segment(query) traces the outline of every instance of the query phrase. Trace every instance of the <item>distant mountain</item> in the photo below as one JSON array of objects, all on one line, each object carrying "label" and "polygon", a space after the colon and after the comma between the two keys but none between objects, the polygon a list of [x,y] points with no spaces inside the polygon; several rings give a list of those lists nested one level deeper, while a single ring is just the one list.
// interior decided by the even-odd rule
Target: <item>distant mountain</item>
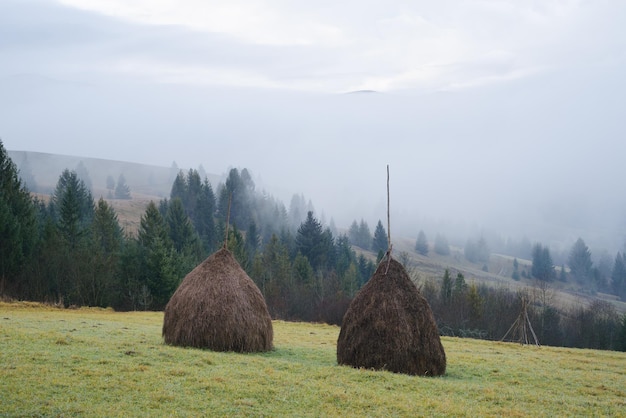
[{"label": "distant mountain", "polygon": [[345,93],[348,94],[366,94],[379,93],[378,91],[372,90],[355,90],[357,91],[352,91]]},{"label": "distant mountain", "polygon": [[[108,195],[107,179],[110,175],[116,182],[122,173],[132,194],[151,196],[162,198],[169,197],[173,181],[181,168],[174,167],[170,168],[136,163],[66,155],[51,154],[38,152],[8,150],[8,154],[20,171],[20,175],[31,191],[46,194],[52,193],[64,169],[75,170],[80,174],[81,164],[87,174],[90,181],[94,198]],[[207,177],[215,189],[221,177],[214,174],[200,173],[202,178]],[[189,169],[181,169],[186,173]]]}]

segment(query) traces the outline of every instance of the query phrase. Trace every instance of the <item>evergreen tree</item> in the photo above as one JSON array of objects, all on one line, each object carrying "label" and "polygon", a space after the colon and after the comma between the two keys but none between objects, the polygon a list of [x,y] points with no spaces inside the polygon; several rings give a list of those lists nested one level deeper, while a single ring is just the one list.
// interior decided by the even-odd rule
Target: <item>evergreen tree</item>
[{"label": "evergreen tree", "polygon": [[[321,248],[321,258],[319,267],[326,269],[333,269],[337,261],[337,257],[335,244],[335,240],[329,228],[325,228],[323,231],[320,244]],[[321,221],[320,224],[321,227]]]},{"label": "evergreen tree", "polygon": [[87,236],[94,214],[94,202],[91,193],[82,180],[78,178],[77,173],[64,170],[59,179],[51,200],[51,213],[53,213],[62,236],[68,244],[71,249],[75,249],[81,240]]},{"label": "evergreen tree", "polygon": [[337,260],[335,265],[335,269],[340,276],[344,274],[348,269],[353,261],[356,261],[356,257],[354,252],[351,247],[347,235],[340,235],[335,241],[335,251]]},{"label": "evergreen tree", "polygon": [[88,253],[84,255],[89,264],[90,268],[86,269],[90,274],[83,274],[80,281],[81,289],[79,293],[82,297],[84,304],[103,307],[110,306],[115,300],[116,279],[119,271],[121,252],[123,241],[122,231],[115,213],[113,209],[104,199],[100,198],[96,206],[92,226],[92,239],[88,248]]},{"label": "evergreen tree", "polygon": [[453,291],[453,282],[452,278],[448,269],[445,269],[441,287],[441,299],[446,305],[450,303],[452,297]]},{"label": "evergreen tree", "polygon": [[125,176],[122,173],[118,178],[117,184],[115,188],[115,194],[114,194],[116,199],[131,199],[131,196],[130,189],[126,182]]},{"label": "evergreen tree", "polygon": [[248,259],[253,260],[259,250],[261,237],[258,231],[257,226],[255,222],[251,222],[246,233],[245,244],[246,251],[247,253]]},{"label": "evergreen tree", "polygon": [[572,247],[568,259],[568,263],[572,275],[577,281],[582,283],[586,282],[590,282],[592,275],[592,266],[591,253],[589,249],[582,239],[580,237]]},{"label": "evergreen tree", "polygon": [[626,261],[624,255],[618,252],[615,258],[613,269],[611,275],[611,282],[612,292],[623,300],[626,300]]},{"label": "evergreen tree", "polygon": [[425,234],[423,230],[420,230],[418,234],[418,235],[415,246],[415,251],[420,254],[424,256],[427,256],[429,251],[427,239]]},{"label": "evergreen tree", "polygon": [[520,280],[519,265],[517,258],[514,258],[513,263],[513,272],[511,277],[515,280],[518,281]]},{"label": "evergreen tree", "polygon": [[215,250],[218,244],[218,234],[215,223],[216,199],[212,187],[207,178],[202,181],[199,174],[196,170],[190,169],[186,177],[183,172],[179,172],[173,184],[170,195],[170,199],[172,200],[177,198],[181,200],[184,210],[193,225],[201,240],[205,253],[209,253]]},{"label": "evergreen tree", "polygon": [[182,200],[180,201],[185,201],[187,196],[187,186],[185,181],[185,177],[182,171],[179,171],[176,176],[172,184],[172,187],[170,193],[170,199],[178,198]]},{"label": "evergreen tree", "polygon": [[167,231],[167,225],[155,203],[151,201],[141,219],[137,239],[140,249],[141,267],[140,272],[139,289],[145,289],[146,293],[144,300],[150,299],[150,303],[143,305],[144,309],[163,309],[179,282],[178,262],[175,249]]},{"label": "evergreen tree", "polygon": [[357,245],[358,247],[359,237],[359,226],[356,220],[354,220],[350,226],[348,232],[348,234],[349,240],[352,245]]},{"label": "evergreen tree", "polygon": [[28,191],[19,178],[17,168],[9,156],[0,139],[0,270],[0,296],[5,294],[6,288],[10,285],[16,284],[17,277],[34,255],[38,238],[37,222],[35,206]]},{"label": "evergreen tree", "polygon": [[463,295],[466,293],[467,289],[467,285],[463,274],[459,272],[455,280],[454,286],[453,293],[457,295]]},{"label": "evergreen tree", "polygon": [[216,199],[211,185],[206,177],[201,188],[201,192],[196,201],[197,204],[194,217],[192,219],[197,231],[200,236],[205,248],[205,251],[209,253],[216,249],[218,240],[214,217],[216,205]]},{"label": "evergreen tree", "polygon": [[302,223],[298,229],[296,239],[296,247],[299,252],[308,259],[315,271],[322,265],[324,255],[323,231],[321,223],[317,219],[313,217],[313,213],[309,210],[306,220]]},{"label": "evergreen tree", "polygon": [[359,254],[357,258],[357,262],[359,277],[358,288],[362,287],[373,275],[375,271],[376,265],[370,260],[366,259],[363,254]]},{"label": "evergreen tree", "polygon": [[200,260],[203,253],[200,240],[189,218],[185,212],[180,198],[175,198],[169,203],[165,219],[167,226],[168,233],[172,243],[178,254],[182,256],[186,264],[185,269],[191,270]]},{"label": "evergreen tree", "polygon": [[359,235],[358,242],[358,246],[366,250],[371,249],[372,240],[372,236],[368,224],[362,218],[359,225],[358,237]]},{"label": "evergreen tree", "polygon": [[291,267],[287,247],[281,241],[275,233],[261,252],[255,259],[254,265],[251,276],[259,287],[266,300],[270,314],[274,318],[286,318],[289,310],[289,290],[291,287]]},{"label": "evergreen tree", "polygon": [[94,239],[98,246],[102,249],[104,253],[110,255],[117,254],[120,250],[123,238],[122,228],[120,227],[117,215],[112,207],[101,197],[96,204],[92,226]]},{"label": "evergreen tree", "polygon": [[550,253],[549,248],[547,248],[538,243],[534,245],[532,252],[532,265],[531,272],[532,276],[540,280],[547,281],[552,281],[555,275],[554,267]]},{"label": "evergreen tree", "polygon": [[315,274],[307,258],[301,254],[298,254],[293,261],[292,274],[293,280],[292,285],[292,291],[288,293],[290,297],[291,301],[288,311],[288,315],[293,319],[308,320],[312,320],[314,309],[316,304],[316,300],[314,292],[315,280]]},{"label": "evergreen tree", "polygon": [[306,203],[305,199],[303,195],[294,194],[291,199],[289,207],[288,215],[288,219],[289,225],[292,231],[296,231],[299,226],[306,218],[307,209],[306,208]]},{"label": "evergreen tree", "polygon": [[373,252],[386,251],[388,248],[388,240],[387,233],[384,228],[381,221],[379,220],[376,227],[371,247]]},{"label": "evergreen tree", "polygon": [[233,255],[237,261],[244,270],[249,273],[251,267],[251,263],[246,250],[246,244],[243,236],[235,224],[233,227],[229,229],[228,233],[228,237],[227,248]]},{"label": "evergreen tree", "polygon": [[222,221],[226,220],[230,200],[230,223],[236,225],[240,228],[247,228],[250,222],[255,219],[253,203],[254,199],[254,184],[246,168],[242,171],[243,177],[237,169],[233,167],[230,171],[226,181],[220,191],[218,215]]}]

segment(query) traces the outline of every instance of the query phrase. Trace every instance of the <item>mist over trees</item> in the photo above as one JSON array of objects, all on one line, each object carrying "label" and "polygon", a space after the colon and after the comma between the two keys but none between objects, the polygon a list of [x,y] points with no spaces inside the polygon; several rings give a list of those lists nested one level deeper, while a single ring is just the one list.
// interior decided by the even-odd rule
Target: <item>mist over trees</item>
[{"label": "mist over trees", "polygon": [[[62,170],[48,203],[32,197],[0,142],[0,226],[3,238],[0,243],[0,296],[46,302],[67,306],[109,306],[119,310],[161,310],[184,276],[200,262],[222,245],[226,245],[262,291],[273,318],[340,323],[351,299],[373,274],[377,254],[387,249],[387,234],[380,219],[372,235],[365,219],[354,221],[346,232],[339,233],[316,216],[312,203],[300,195],[294,195],[287,210],[284,204],[267,193],[258,191],[248,170],[231,169],[215,193],[210,182],[196,170],[178,171],[172,178],[171,192],[167,198],[151,202],[141,217],[136,234],[124,233],[113,208],[101,197],[96,203],[89,188],[76,171]],[[617,314],[613,305],[598,300],[587,306],[561,307],[552,304],[549,286],[557,280],[576,284],[588,292],[611,292],[622,300],[626,299],[626,262],[622,252],[613,257],[594,257],[581,238],[570,249],[567,265],[556,269],[549,248],[539,243],[531,247],[528,240],[490,243],[487,236],[467,241],[465,246],[454,243],[454,256],[445,234],[437,233],[431,247],[424,232],[419,232],[414,251],[426,256],[430,247],[441,257],[456,257],[460,247],[469,262],[487,263],[494,248],[533,261],[523,267],[515,260],[517,279],[536,280],[535,291],[529,296],[531,320],[543,344],[612,349],[626,349],[620,338],[626,334],[626,319]],[[516,292],[475,283],[460,272],[447,269],[442,278],[419,280],[419,273],[411,269],[409,255],[402,252],[401,257],[432,306],[443,334],[499,339],[514,320],[522,295]]]}]

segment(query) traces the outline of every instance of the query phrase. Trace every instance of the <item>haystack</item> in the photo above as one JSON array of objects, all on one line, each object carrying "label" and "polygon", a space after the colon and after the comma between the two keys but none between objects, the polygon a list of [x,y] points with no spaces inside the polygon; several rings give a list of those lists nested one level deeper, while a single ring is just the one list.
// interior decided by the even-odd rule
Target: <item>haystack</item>
[{"label": "haystack", "polygon": [[240,266],[233,256],[225,247],[210,256],[187,275],[172,296],[165,309],[162,335],[166,343],[171,345],[207,348],[216,351],[256,352],[272,350],[273,332],[271,319],[264,299],[259,289]]},{"label": "haystack", "polygon": [[402,265],[388,254],[379,265],[373,276],[354,298],[344,316],[337,344],[337,360],[340,365],[348,365],[358,368],[382,370],[413,375],[434,376],[445,374],[446,358],[432,311],[427,301],[419,292]]}]

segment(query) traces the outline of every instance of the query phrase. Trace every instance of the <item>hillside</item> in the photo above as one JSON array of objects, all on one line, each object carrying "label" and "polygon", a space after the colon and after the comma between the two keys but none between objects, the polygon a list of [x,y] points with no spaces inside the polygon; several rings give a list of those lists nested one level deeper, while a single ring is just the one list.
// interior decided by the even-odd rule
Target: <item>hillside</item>
[{"label": "hillside", "polygon": [[[168,196],[174,179],[180,170],[186,172],[188,168],[179,168],[173,165],[171,168],[129,162],[44,153],[28,151],[14,151],[9,150],[8,154],[15,163],[20,171],[22,178],[31,179],[35,182],[35,187],[29,186],[30,190],[42,193],[50,193],[55,187],[59,177],[64,169],[75,170],[81,175],[79,167],[81,165],[85,168],[90,180],[93,194],[96,199],[101,196],[106,197],[108,193],[107,184],[107,179],[110,175],[116,182],[121,174],[123,174],[134,198],[141,200],[160,199]],[[217,174],[203,173],[215,188],[220,179]]]}]

